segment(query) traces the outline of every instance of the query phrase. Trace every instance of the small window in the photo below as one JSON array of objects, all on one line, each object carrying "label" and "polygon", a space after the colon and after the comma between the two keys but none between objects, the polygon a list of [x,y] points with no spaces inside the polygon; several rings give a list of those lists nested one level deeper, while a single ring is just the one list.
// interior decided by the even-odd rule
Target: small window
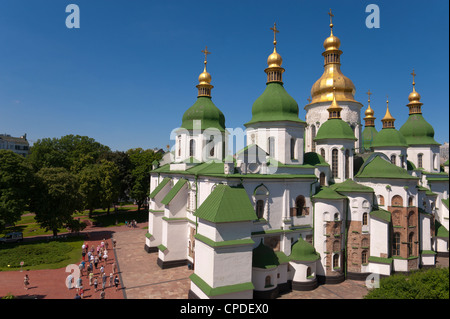
[{"label": "small window", "polygon": [[256,214],[258,219],[259,219],[263,218],[264,214],[264,201],[262,200],[258,200],[256,203]]},{"label": "small window", "polygon": [[392,255],[397,256],[401,255],[400,254],[400,235],[399,233],[395,233],[393,239],[393,244]]},{"label": "small window", "polygon": [[418,154],[417,159],[418,168],[423,168],[423,154]]},{"label": "small window", "polygon": [[368,215],[367,213],[363,213],[362,218],[362,224],[363,226],[367,226],[368,224]]},{"label": "small window", "polygon": [[396,163],[396,156],[395,155],[391,155],[390,162],[391,160],[391,163],[395,165]]}]

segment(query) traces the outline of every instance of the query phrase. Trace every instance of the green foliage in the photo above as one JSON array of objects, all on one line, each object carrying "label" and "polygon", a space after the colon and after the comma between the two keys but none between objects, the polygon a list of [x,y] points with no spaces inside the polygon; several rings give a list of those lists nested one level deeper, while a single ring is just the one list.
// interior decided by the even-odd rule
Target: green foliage
[{"label": "green foliage", "polygon": [[11,270],[16,270],[20,269],[20,262],[24,261],[23,269],[42,269],[59,268],[67,266],[69,264],[79,262],[81,247],[84,239],[79,237],[74,237],[69,239],[35,243],[7,244],[0,246],[0,271]]},{"label": "green foliage", "polygon": [[80,210],[82,201],[79,191],[78,181],[75,176],[64,168],[42,168],[35,176],[36,181],[30,208],[36,213],[36,220],[41,226],[47,230],[52,230],[55,236],[59,228],[64,227],[72,221],[72,215],[76,210]]},{"label": "green foliage", "polygon": [[402,274],[395,274],[389,277],[384,278],[380,280],[380,288],[373,289],[363,298],[368,299],[449,299],[449,267],[445,268],[434,268],[415,271],[408,275]]},{"label": "green foliage", "polygon": [[156,153],[152,150],[144,150],[141,148],[137,148],[128,150],[127,153],[129,156],[132,167],[131,172],[132,180],[130,192],[130,197],[137,201],[138,211],[147,198],[149,194],[150,184],[150,171],[152,167],[152,162],[155,160],[161,160],[162,156],[160,153]]},{"label": "green foliage", "polygon": [[0,232],[6,225],[16,223],[20,218],[23,211],[26,210],[28,204],[32,178],[32,171],[30,166],[25,161],[23,157],[11,151],[0,150]]},{"label": "green foliage", "polygon": [[109,147],[105,146],[86,136],[74,135],[67,135],[60,138],[45,138],[34,143],[30,150],[30,154],[27,158],[33,166],[36,172],[45,167],[62,167],[75,172],[79,170],[84,166],[88,164],[92,164],[96,162],[102,154],[110,151]]}]

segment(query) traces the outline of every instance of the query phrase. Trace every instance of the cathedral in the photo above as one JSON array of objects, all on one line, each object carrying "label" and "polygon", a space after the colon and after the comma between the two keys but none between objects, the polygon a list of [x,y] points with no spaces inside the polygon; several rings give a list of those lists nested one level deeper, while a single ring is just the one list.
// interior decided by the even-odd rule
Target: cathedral
[{"label": "cathedral", "polygon": [[[199,78],[197,100],[183,115],[170,160],[154,163],[150,175],[149,216],[145,250],[158,255],[157,263],[162,269],[184,265],[193,269],[188,297],[205,299],[226,298],[234,299],[273,298],[293,290],[312,290],[321,284],[336,284],[348,279],[365,281],[370,275],[387,276],[399,272],[407,273],[420,268],[435,267],[437,256],[448,256],[449,203],[448,160],[444,172],[439,165],[439,145],[434,138],[434,129],[423,117],[421,98],[415,87],[415,71],[408,100],[409,118],[400,128],[391,112],[388,99],[380,132],[375,129],[375,114],[370,105],[370,90],[367,107],[355,100],[355,87],[352,81],[341,72],[341,41],[334,34],[330,11],[330,34],[323,43],[324,72],[312,87],[305,120],[300,119],[298,104],[283,87],[282,56],[277,52],[276,25],[271,29],[274,34],[274,48],[267,60],[265,91],[253,102],[251,119],[245,125],[246,146],[232,155],[228,150],[229,131],[225,127],[225,116],[213,102],[211,76],[207,70],[207,48],[205,54],[204,69]],[[364,107],[364,119],[360,115]]]}]

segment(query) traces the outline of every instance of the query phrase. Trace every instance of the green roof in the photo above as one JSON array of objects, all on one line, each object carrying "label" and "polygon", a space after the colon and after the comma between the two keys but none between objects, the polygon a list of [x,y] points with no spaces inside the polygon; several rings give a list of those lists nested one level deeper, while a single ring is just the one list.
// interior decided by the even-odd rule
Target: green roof
[{"label": "green roof", "polygon": [[412,162],[408,160],[407,161],[407,170],[415,170],[417,169],[413,162]]},{"label": "green roof", "polygon": [[366,126],[363,131],[362,134],[362,148],[367,151],[370,151],[373,141],[378,132],[374,126]]},{"label": "green roof", "polygon": [[330,188],[338,192],[360,192],[373,193],[374,191],[372,188],[358,183],[351,179],[347,179],[347,180],[341,183],[331,185]]},{"label": "green roof", "polygon": [[303,164],[308,164],[314,166],[330,166],[321,155],[320,155],[315,152],[308,152],[304,154],[304,160]]},{"label": "green roof", "polygon": [[223,113],[215,106],[210,97],[203,96],[199,96],[196,101],[184,114],[182,119],[182,123],[181,127],[188,130],[194,130],[194,121],[198,120],[202,122],[199,129],[210,129],[212,128],[217,129],[224,133],[225,129],[225,118]]},{"label": "green roof", "polygon": [[260,243],[257,247],[253,249],[252,256],[252,267],[267,269],[277,267],[280,263],[278,257],[275,253],[273,249],[263,244],[262,238]]},{"label": "green roof", "polygon": [[447,209],[449,209],[449,199],[447,198],[448,199],[443,199],[441,200],[443,204],[444,204]]},{"label": "green roof", "polygon": [[399,131],[394,128],[383,128],[376,136],[373,141],[371,146],[373,147],[371,148],[386,147],[407,147],[408,145],[405,138]]},{"label": "green roof", "polygon": [[167,194],[161,201],[161,203],[165,205],[169,205],[172,200],[178,193],[187,182],[187,180],[182,178],[181,178]]},{"label": "green roof", "polygon": [[371,217],[375,217],[376,219],[380,219],[387,222],[391,222],[391,213],[388,211],[381,209],[377,209],[379,210],[372,210],[370,213]]},{"label": "green roof", "polygon": [[286,91],[281,83],[277,82],[269,82],[261,96],[253,103],[252,110],[252,118],[249,122],[245,124],[247,126],[251,124],[261,122],[284,121],[290,121],[304,123],[298,116],[299,112],[298,104]]},{"label": "green roof", "polygon": [[200,278],[197,274],[193,273],[193,274],[189,276],[190,280],[204,292],[208,296],[214,296],[244,291],[250,290],[254,290],[254,285],[250,282],[238,284],[223,286],[214,288],[208,285],[204,280]]},{"label": "green roof", "polygon": [[224,174],[224,163],[222,162],[217,162],[211,161],[213,162],[208,162],[197,165],[185,171],[189,174],[199,175],[218,174]]},{"label": "green roof", "polygon": [[449,166],[449,159],[447,159],[443,164],[443,166]]},{"label": "green roof", "polygon": [[314,140],[317,141],[325,139],[340,139],[357,140],[352,129],[348,123],[339,118],[334,119],[329,119],[323,123],[320,127]]},{"label": "green roof", "polygon": [[330,187],[322,186],[316,194],[312,196],[315,199],[346,199],[347,197],[343,195],[340,194],[331,188]]},{"label": "green roof", "polygon": [[257,218],[254,208],[244,188],[242,187],[231,187],[227,185],[218,184],[196,211],[195,216],[215,223],[228,222],[247,221],[256,220]]},{"label": "green roof", "polygon": [[411,114],[403,125],[399,130],[405,138],[408,145],[441,145],[435,141],[434,136],[435,133],[433,127],[423,118],[422,114]]},{"label": "green roof", "polygon": [[375,178],[398,179],[418,179],[418,177],[411,176],[406,170],[396,165],[391,163],[384,154],[377,153],[373,153],[364,163],[363,165],[355,176],[357,178]]},{"label": "green roof", "polygon": [[154,198],[171,179],[169,177],[165,177],[154,190],[150,193],[149,197],[150,199]]},{"label": "green roof", "polygon": [[320,258],[320,254],[316,252],[315,248],[309,243],[303,240],[301,236],[300,236],[297,242],[292,245],[291,250],[291,254],[289,255],[289,259],[293,261],[314,261]]},{"label": "green roof", "polygon": [[435,220],[435,227],[436,237],[447,238],[449,238],[449,232],[439,221]]}]

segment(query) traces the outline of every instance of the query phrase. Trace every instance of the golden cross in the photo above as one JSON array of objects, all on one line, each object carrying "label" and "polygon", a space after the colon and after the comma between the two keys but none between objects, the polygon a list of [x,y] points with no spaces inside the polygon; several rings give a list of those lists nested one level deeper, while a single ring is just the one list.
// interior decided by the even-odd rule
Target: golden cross
[{"label": "golden cross", "polygon": [[205,65],[207,61],[207,55],[212,53],[207,50],[207,46],[205,46],[205,50],[200,51],[205,54]]},{"label": "golden cross", "polygon": [[368,92],[367,91],[368,99],[369,103],[370,101],[370,95],[372,95],[371,91],[370,93],[370,88]]},{"label": "golden cross", "polygon": [[276,41],[276,33],[279,33],[279,31],[276,27],[276,23],[274,23],[274,26],[269,29],[272,30],[274,33],[274,44],[275,46],[277,42]]},{"label": "golden cross", "polygon": [[331,7],[328,14],[330,17],[330,26],[332,26],[332,17],[334,17],[333,13],[332,15]]},{"label": "golden cross", "polygon": [[307,99],[308,103],[312,102],[311,101],[311,97],[310,97]]},{"label": "golden cross", "polygon": [[415,78],[416,74],[413,68],[413,72],[411,74],[413,77],[413,87],[415,84]]}]

